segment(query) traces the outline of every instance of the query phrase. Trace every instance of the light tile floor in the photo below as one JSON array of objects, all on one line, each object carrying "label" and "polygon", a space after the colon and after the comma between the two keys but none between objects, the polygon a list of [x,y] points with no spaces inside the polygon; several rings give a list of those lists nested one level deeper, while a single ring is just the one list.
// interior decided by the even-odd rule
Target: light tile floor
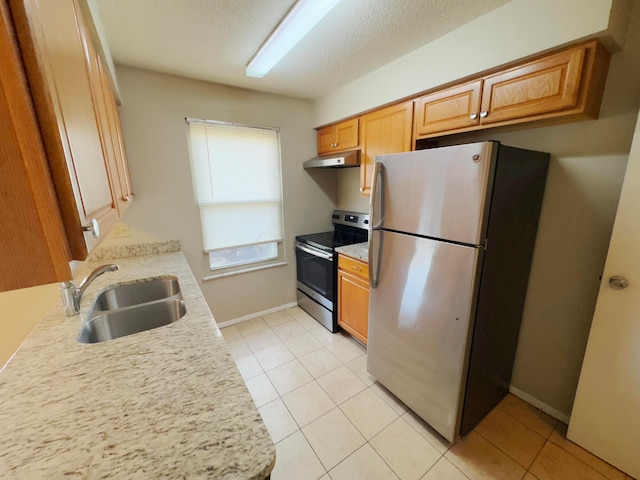
[{"label": "light tile floor", "polygon": [[478,479],[531,480],[627,480],[631,478],[566,439],[566,426],[512,395],[507,396],[471,433],[452,446],[416,416],[366,372],[366,350],[347,335],[330,333],[298,307],[290,309],[221,329],[230,350],[276,446],[277,458],[272,480],[388,480],[474,480]]}]

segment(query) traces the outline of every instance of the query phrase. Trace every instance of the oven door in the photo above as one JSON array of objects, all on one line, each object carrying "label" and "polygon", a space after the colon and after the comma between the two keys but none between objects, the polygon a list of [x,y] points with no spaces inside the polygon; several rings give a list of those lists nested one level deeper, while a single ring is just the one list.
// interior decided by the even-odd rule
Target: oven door
[{"label": "oven door", "polygon": [[334,278],[335,274],[334,269],[333,254],[296,241],[295,246],[298,284],[304,286],[303,290],[311,289],[325,299],[330,303],[329,309],[333,311],[334,291]]}]

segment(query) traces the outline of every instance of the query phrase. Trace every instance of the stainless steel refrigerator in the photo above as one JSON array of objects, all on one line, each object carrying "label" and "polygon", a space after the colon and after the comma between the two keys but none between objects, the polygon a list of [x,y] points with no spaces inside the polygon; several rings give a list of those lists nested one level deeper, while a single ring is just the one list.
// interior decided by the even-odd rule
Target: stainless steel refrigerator
[{"label": "stainless steel refrigerator", "polygon": [[380,156],[375,159],[371,199],[369,335],[367,368],[372,375],[450,442],[467,433],[506,395],[509,387],[549,160],[549,154],[508,147],[492,141]]}]

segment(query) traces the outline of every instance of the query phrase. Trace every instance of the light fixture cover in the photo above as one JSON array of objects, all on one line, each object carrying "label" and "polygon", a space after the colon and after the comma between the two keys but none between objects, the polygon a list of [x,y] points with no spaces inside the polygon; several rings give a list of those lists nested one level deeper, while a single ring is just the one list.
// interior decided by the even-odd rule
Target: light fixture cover
[{"label": "light fixture cover", "polygon": [[251,77],[262,78],[337,4],[341,0],[298,0],[278,26],[263,44],[248,64],[246,70],[246,75]]}]

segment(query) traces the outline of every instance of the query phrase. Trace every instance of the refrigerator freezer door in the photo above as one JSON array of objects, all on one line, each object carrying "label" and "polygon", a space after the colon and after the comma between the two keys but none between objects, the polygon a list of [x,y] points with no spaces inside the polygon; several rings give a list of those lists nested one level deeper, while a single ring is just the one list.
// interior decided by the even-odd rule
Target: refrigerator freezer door
[{"label": "refrigerator freezer door", "polygon": [[371,233],[378,253],[378,285],[370,290],[370,307],[367,369],[371,374],[428,423],[450,441],[455,441],[459,433],[462,397],[465,383],[472,313],[475,307],[475,275],[481,249],[459,245],[397,233],[377,230]]},{"label": "refrigerator freezer door", "polygon": [[485,240],[488,212],[484,211],[490,196],[498,144],[494,142],[469,144],[376,157],[380,165],[373,205],[372,227],[409,233],[474,245],[480,244]]}]

